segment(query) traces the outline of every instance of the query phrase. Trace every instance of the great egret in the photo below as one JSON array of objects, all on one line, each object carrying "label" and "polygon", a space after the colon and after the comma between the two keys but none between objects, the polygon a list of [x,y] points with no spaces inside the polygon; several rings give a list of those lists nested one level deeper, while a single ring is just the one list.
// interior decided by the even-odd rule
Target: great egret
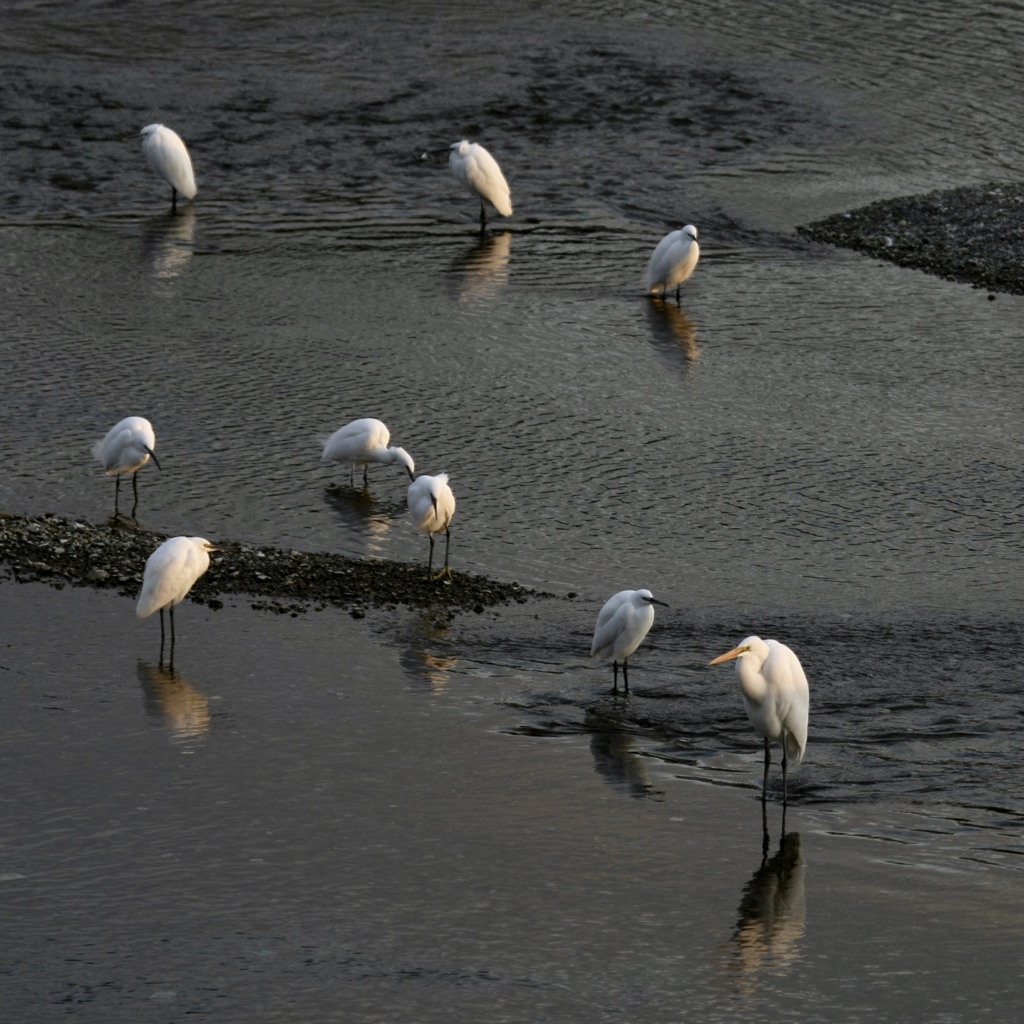
[{"label": "great egret", "polygon": [[414,479],[414,461],[405,450],[399,447],[389,447],[390,434],[386,424],[375,418],[363,418],[352,421],[338,430],[327,439],[320,462],[336,462],[342,464],[350,463],[350,484],[354,478],[354,470],[357,465],[364,466],[364,484],[368,483],[367,472],[369,463],[377,463],[389,465],[396,464],[404,467],[410,479]]},{"label": "great egret", "polygon": [[187,199],[193,199],[197,193],[192,163],[189,153],[181,137],[171,129],[161,124],[150,124],[141,129],[142,149],[151,168],[171,186],[172,211],[176,211],[176,193],[180,193]]},{"label": "great egret", "polygon": [[597,618],[590,656],[604,661],[613,660],[613,692],[617,692],[618,661],[622,661],[625,693],[629,693],[627,659],[639,646],[649,631],[654,620],[654,603],[668,607],[665,602],[655,599],[648,589],[620,591],[611,597],[602,608]]},{"label": "great egret", "polygon": [[173,663],[174,631],[174,606],[183,600],[197,580],[208,570],[210,562],[209,552],[220,550],[204,538],[179,536],[164,541],[148,558],[145,566],[142,589],[135,612],[139,618],[144,618],[156,611],[160,611],[161,633],[161,660],[164,643],[164,607],[169,609],[171,632],[171,659]]},{"label": "great egret", "polygon": [[456,179],[469,191],[479,197],[481,202],[480,223],[482,231],[486,222],[485,200],[491,203],[501,216],[511,216],[513,211],[508,184],[498,164],[491,154],[481,145],[462,140],[449,146],[449,166]]},{"label": "great egret", "polygon": [[698,234],[696,226],[687,225],[680,229],[669,233],[659,242],[650,258],[645,275],[645,291],[656,292],[660,286],[662,298],[674,286],[676,290],[676,298],[678,303],[680,285],[692,275],[699,258]]},{"label": "great egret", "polygon": [[132,475],[134,502],[131,515],[134,519],[138,502],[137,481],[137,471],[152,458],[156,466],[160,468],[154,452],[156,440],[152,424],[143,417],[131,416],[120,421],[109,430],[105,437],[93,446],[93,454],[103,467],[107,475],[115,475],[115,520],[119,515],[119,487],[121,475],[128,473]]},{"label": "great egret", "polygon": [[430,555],[428,563],[428,577],[432,572],[432,563],[434,547],[434,535],[443,532],[446,536],[445,559],[444,567],[434,579],[440,579],[446,575],[451,576],[448,560],[450,539],[449,524],[454,514],[456,505],[454,494],[448,484],[448,474],[443,473],[432,476],[422,475],[415,479],[408,489],[408,506],[415,528],[430,537]]},{"label": "great egret", "polygon": [[767,783],[770,760],[770,741],[779,740],[783,746],[782,767],[784,804],[786,800],[787,755],[801,762],[806,748],[809,710],[809,691],[806,677],[797,655],[787,646],[773,639],[763,640],[757,636],[748,636],[736,647],[708,663],[714,665],[736,659],[736,670],[748,719],[764,741],[764,773],[762,791],[762,802],[766,797]]}]

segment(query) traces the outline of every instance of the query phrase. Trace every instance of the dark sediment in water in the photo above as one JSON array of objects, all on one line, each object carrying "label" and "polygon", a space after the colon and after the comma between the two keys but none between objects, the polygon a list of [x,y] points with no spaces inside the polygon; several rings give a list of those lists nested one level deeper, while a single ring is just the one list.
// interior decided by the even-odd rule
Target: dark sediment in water
[{"label": "dark sediment in water", "polygon": [[1024,295],[1024,184],[990,184],[881,201],[796,228],[803,237],[850,249],[951,280],[990,290]]},{"label": "dark sediment in water", "polygon": [[[336,605],[359,617],[367,606],[430,606],[479,611],[492,606],[551,596],[521,586],[454,571],[450,580],[434,581],[426,577],[426,565],[352,559],[338,554],[312,553],[254,546],[211,538],[222,550],[212,555],[210,570],[194,585],[189,598],[218,608],[224,595],[249,595],[260,599],[253,607],[283,612],[299,612],[315,606]],[[0,566],[6,576],[17,581],[116,589],[133,598],[140,589],[146,559],[167,537],[134,528],[123,521],[101,525],[53,516],[18,516],[0,512]]]}]

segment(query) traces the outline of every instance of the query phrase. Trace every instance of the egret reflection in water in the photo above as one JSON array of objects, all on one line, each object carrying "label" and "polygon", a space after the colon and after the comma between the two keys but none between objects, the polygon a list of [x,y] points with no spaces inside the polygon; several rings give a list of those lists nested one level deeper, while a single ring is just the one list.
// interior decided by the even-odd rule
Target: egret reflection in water
[{"label": "egret reflection in water", "polygon": [[467,252],[456,260],[453,267],[458,283],[458,302],[469,303],[490,299],[508,283],[512,232],[505,231],[495,234],[483,235]]},{"label": "egret reflection in water", "polygon": [[637,799],[662,796],[662,792],[653,786],[642,755],[637,749],[635,737],[617,728],[606,718],[587,711],[586,726],[591,733],[590,751],[594,759],[595,771],[613,788]]},{"label": "egret reflection in water", "polygon": [[776,975],[784,973],[798,961],[802,954],[800,942],[805,932],[806,907],[805,894],[805,865],[801,850],[801,838],[798,832],[785,833],[784,823],[778,849],[770,858],[767,828],[764,833],[764,846],[760,865],[744,887],[739,906],[735,929],[729,941],[718,948],[718,962],[723,971],[736,978],[739,989],[746,994],[756,991],[758,975],[765,973]]},{"label": "egret reflection in water", "polygon": [[174,279],[184,271],[194,255],[193,242],[195,232],[196,208],[190,205],[177,214],[169,212],[148,219],[145,224],[142,239],[143,260],[149,266],[154,277],[164,280]]},{"label": "egret reflection in water", "polygon": [[210,730],[211,718],[208,697],[185,679],[181,672],[140,661],[138,665],[138,677],[143,689],[145,711],[152,717],[161,721],[169,730],[175,739],[182,740],[202,737]]},{"label": "egret reflection in water", "polygon": [[333,508],[345,530],[362,538],[365,556],[383,558],[387,555],[386,542],[394,518],[407,514],[404,503],[392,502],[379,498],[367,489],[340,484],[328,486],[325,491],[328,504]]},{"label": "egret reflection in water", "polygon": [[410,644],[400,656],[400,661],[411,678],[420,683],[425,683],[433,693],[441,693],[448,689],[451,672],[458,663],[459,657],[448,652],[450,641],[450,625],[448,620],[429,610],[420,613],[416,622],[410,624]]},{"label": "egret reflection in water", "polygon": [[699,359],[702,350],[696,339],[697,326],[680,307],[659,297],[651,297],[645,304],[653,344],[660,354],[677,367],[682,359],[683,368],[689,369]]}]

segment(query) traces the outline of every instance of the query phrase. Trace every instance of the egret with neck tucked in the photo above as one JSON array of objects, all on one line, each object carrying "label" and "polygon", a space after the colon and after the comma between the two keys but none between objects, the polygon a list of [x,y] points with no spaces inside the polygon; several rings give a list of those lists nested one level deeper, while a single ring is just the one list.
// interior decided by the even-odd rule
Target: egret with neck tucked
[{"label": "egret with neck tucked", "polygon": [[748,636],[736,647],[712,660],[708,665],[716,665],[731,660],[736,660],[736,673],[748,719],[764,742],[764,771],[761,800],[766,800],[768,775],[771,758],[770,741],[780,741],[782,748],[783,803],[786,803],[787,756],[802,761],[807,741],[809,709],[809,690],[805,673],[797,656],[789,647],[773,639],[763,640],[757,636]]},{"label": "egret with neck tucked", "polygon": [[131,515],[134,520],[138,502],[137,473],[151,458],[156,466],[160,468],[154,452],[156,440],[152,424],[143,417],[131,416],[120,421],[111,428],[105,436],[92,447],[93,454],[100,463],[108,476],[115,475],[115,520],[119,517],[119,487],[122,474],[131,474],[134,498]]},{"label": "egret with neck tucked", "polygon": [[[428,577],[434,581],[451,575],[448,558],[450,541],[449,524],[455,512],[456,503],[454,495],[448,483],[448,474],[441,473],[433,476],[423,475],[415,479],[408,489],[408,506],[415,529],[428,535],[430,543],[430,553],[428,563]],[[445,533],[446,539],[444,568],[435,576],[431,576],[435,534]]]},{"label": "egret with neck tucked", "polygon": [[613,692],[617,692],[618,665],[621,660],[624,682],[624,691],[628,694],[628,657],[637,649],[648,633],[654,621],[654,603],[668,608],[666,603],[654,598],[650,589],[622,590],[612,596],[602,608],[597,618],[590,656],[606,662],[611,659],[613,666]]},{"label": "egret with neck tucked", "polygon": [[697,228],[693,225],[687,225],[680,229],[669,233],[661,239],[650,258],[646,271],[644,284],[646,292],[655,293],[660,287],[662,299],[666,296],[667,291],[674,287],[676,291],[676,299],[678,304],[680,286],[692,275],[699,258],[699,247],[697,241]]},{"label": "egret with neck tucked", "polygon": [[485,202],[489,202],[502,217],[512,216],[513,211],[508,184],[496,160],[482,145],[463,140],[449,146],[449,166],[455,178],[470,192],[481,200],[480,225],[482,231],[486,222],[486,211]]},{"label": "egret with neck tucked", "polygon": [[193,199],[197,193],[191,157],[181,137],[174,131],[161,124],[150,124],[141,129],[142,149],[150,166],[171,188],[172,212],[176,212],[176,196],[179,192],[186,199]]},{"label": "egret with neck tucked", "polygon": [[336,462],[343,465],[350,464],[350,485],[353,481],[355,466],[363,465],[364,487],[368,482],[367,472],[369,464],[397,465],[404,468],[410,479],[414,479],[414,461],[402,447],[389,447],[390,435],[388,428],[382,421],[372,418],[363,418],[352,421],[338,430],[327,439],[322,453],[321,462]]}]

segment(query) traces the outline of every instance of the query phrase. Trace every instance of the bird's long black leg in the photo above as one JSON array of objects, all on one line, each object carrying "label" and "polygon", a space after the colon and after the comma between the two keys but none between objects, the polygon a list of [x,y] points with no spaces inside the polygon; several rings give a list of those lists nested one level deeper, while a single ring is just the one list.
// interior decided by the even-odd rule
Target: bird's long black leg
[{"label": "bird's long black leg", "polygon": [[364,488],[368,486],[368,463],[364,465]]},{"label": "bird's long black leg", "polygon": [[432,575],[432,562],[434,550],[434,535],[432,534],[428,534],[430,546],[430,552],[428,562],[428,578]]},{"label": "bird's long black leg", "polygon": [[115,512],[114,517],[116,520],[119,516],[119,494],[120,474],[115,476]]},{"label": "bird's long black leg", "polygon": [[173,185],[171,188],[172,213],[176,213],[176,191]]},{"label": "bird's long black leg", "polygon": [[783,787],[783,805],[786,806],[787,800],[787,756],[785,742],[785,734],[783,737],[783,752],[781,765],[782,769]]},{"label": "bird's long black leg", "polygon": [[766,798],[767,784],[771,757],[768,738],[764,738],[764,771],[762,793],[762,803]]},{"label": "bird's long black leg", "polygon": [[171,639],[170,644],[170,648],[168,664],[169,668],[173,669],[173,664],[175,641],[174,612],[174,606],[173,604],[169,606],[170,627]]},{"label": "bird's long black leg", "polygon": [[623,664],[624,692],[628,694],[629,693],[628,678],[628,658],[623,658]]},{"label": "bird's long black leg", "polygon": [[449,557],[450,535],[448,527],[446,525],[445,530],[446,539],[445,556],[445,561],[444,566],[445,570],[449,570]]},{"label": "bird's long black leg", "polygon": [[484,231],[486,222],[486,214],[484,202],[481,199],[480,225],[481,233]]},{"label": "bird's long black leg", "polygon": [[613,694],[618,692],[617,680],[618,670],[618,665],[617,660],[613,660]]},{"label": "bird's long black leg", "polygon": [[164,618],[163,608],[160,608],[160,624],[161,632],[160,649],[158,663],[162,668],[165,641]]},{"label": "bird's long black leg", "polygon": [[137,471],[132,474],[134,502],[133,503],[132,514],[133,521],[136,517],[136,513],[138,502],[137,479]]},{"label": "bird's long black leg", "polygon": [[678,307],[680,304],[680,285],[677,285],[676,291],[676,295],[677,305]]},{"label": "bird's long black leg", "polygon": [[769,851],[770,842],[767,821],[767,816],[766,803],[762,800],[762,826],[763,830],[762,849],[762,866],[767,861]]}]

